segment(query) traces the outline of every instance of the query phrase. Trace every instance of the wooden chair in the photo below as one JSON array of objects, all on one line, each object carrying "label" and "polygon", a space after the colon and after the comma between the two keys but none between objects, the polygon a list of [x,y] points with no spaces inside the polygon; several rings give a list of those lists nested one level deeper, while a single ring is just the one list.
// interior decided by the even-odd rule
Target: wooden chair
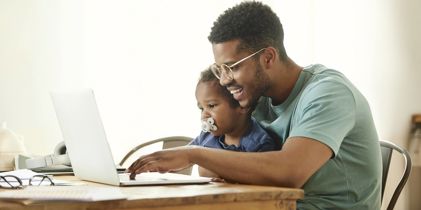
[{"label": "wooden chair", "polygon": [[[146,147],[147,146],[158,143],[162,143],[162,149],[172,148],[175,147],[187,145],[192,139],[191,137],[181,136],[172,136],[168,137],[160,138],[154,140],[148,141],[137,146],[127,153],[120,162],[119,165],[122,166],[130,156],[139,150]],[[192,167],[191,167],[175,172],[177,173],[190,175],[192,171]]]},{"label": "wooden chair", "polygon": [[405,168],[404,169],[403,174],[396,188],[395,189],[387,207],[387,210],[392,210],[394,207],[399,197],[401,192],[405,185],[409,177],[411,171],[412,165],[411,158],[407,150],[391,142],[381,140],[380,142],[382,157],[383,168],[382,175],[382,190],[381,199],[383,204],[383,197],[390,165],[393,150],[396,151],[395,154],[399,154],[403,156],[405,164]]}]

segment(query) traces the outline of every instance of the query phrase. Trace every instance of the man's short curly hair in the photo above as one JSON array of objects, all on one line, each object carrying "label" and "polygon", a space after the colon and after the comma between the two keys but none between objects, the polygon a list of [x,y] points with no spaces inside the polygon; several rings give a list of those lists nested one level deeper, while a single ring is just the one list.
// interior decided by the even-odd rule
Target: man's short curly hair
[{"label": "man's short curly hair", "polygon": [[231,107],[235,108],[240,106],[239,102],[233,98],[232,94],[224,87],[219,84],[219,79],[215,77],[215,76],[210,69],[211,68],[208,68],[201,72],[198,84],[206,82],[211,82],[215,84],[212,84],[219,88],[218,89],[219,93],[223,96],[228,100]]},{"label": "man's short curly hair", "polygon": [[269,6],[265,5],[260,2],[250,1],[246,1],[228,9],[222,14],[218,18],[215,22],[208,37],[209,41],[213,44],[239,39],[240,43],[237,50],[240,51],[242,50],[255,51],[265,47],[271,46],[277,49],[281,59],[286,61],[287,55],[283,44],[284,34],[282,25],[278,17]]}]

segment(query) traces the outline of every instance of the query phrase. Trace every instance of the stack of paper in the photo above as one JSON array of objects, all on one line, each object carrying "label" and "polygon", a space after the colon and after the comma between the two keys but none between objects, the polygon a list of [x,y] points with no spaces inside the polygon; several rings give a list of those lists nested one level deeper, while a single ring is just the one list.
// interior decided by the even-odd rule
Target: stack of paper
[{"label": "stack of paper", "polygon": [[[12,175],[17,177],[21,180],[23,185],[26,186],[30,185],[29,184],[29,181],[33,176],[38,175],[45,175],[41,173],[37,173],[31,170],[27,169],[19,169],[21,170],[17,170],[5,172],[0,173],[0,176]],[[61,186],[68,185],[79,185],[81,184],[75,183],[74,183],[62,180],[53,179],[53,178],[51,175],[50,178],[54,183],[56,185],[63,185]],[[35,185],[50,185],[50,183],[48,182],[44,182],[40,183],[36,181],[33,181],[32,184]],[[0,182],[5,182],[2,180],[0,180]],[[9,179],[13,181],[15,179]]]},{"label": "stack of paper", "polygon": [[22,180],[28,180],[35,175],[40,175],[40,173],[37,173],[31,170],[27,169],[19,169],[21,170],[17,170],[5,172],[0,173],[1,176],[12,175],[13,175],[21,179]]}]

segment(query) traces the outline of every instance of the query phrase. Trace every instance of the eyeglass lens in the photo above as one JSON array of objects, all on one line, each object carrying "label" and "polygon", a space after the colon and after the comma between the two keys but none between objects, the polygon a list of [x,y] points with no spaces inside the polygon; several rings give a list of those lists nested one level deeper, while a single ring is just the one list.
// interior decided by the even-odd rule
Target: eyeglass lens
[{"label": "eyeglass lens", "polygon": [[230,67],[225,64],[220,65],[222,66],[216,66],[218,65],[214,64],[211,66],[211,70],[215,76],[219,79],[221,79],[222,74],[230,79],[232,79],[232,71]]},{"label": "eyeglass lens", "polygon": [[45,175],[36,175],[32,177],[29,181],[29,185],[37,186],[42,185],[54,185],[54,183],[51,179],[51,178]]},{"label": "eyeglass lens", "polygon": [[0,176],[0,187],[3,188],[15,189],[22,188],[22,182],[18,177],[11,175],[7,175],[5,176]]}]

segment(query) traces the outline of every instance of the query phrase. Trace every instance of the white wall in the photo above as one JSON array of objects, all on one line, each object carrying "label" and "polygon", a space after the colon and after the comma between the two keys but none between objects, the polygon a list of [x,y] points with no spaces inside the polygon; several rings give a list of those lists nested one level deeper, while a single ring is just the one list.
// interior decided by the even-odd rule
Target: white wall
[{"label": "white wall", "polygon": [[[406,1],[343,1],[326,0],[314,2],[314,16],[310,19],[314,24],[311,34],[313,47],[313,54],[312,61],[319,62],[344,72],[364,94],[370,102],[380,137],[394,142],[407,148],[409,135],[410,120],[413,113],[421,113],[420,81],[421,77],[421,30],[420,26],[421,20],[420,10],[421,2],[416,0]],[[389,177],[389,183],[397,183],[402,171],[402,159],[393,158],[392,167]],[[408,202],[407,190],[404,190],[397,204],[395,209],[409,209]],[[386,200],[390,198],[393,186],[388,186],[384,195]]]},{"label": "white wall", "polygon": [[58,141],[59,137],[58,128],[55,119],[48,93],[49,89],[59,82],[57,78],[60,68],[60,57],[59,52],[61,48],[60,35],[56,28],[60,23],[57,17],[60,12],[57,1],[10,1],[0,0],[0,121],[6,121],[10,128],[25,137],[25,142],[29,150],[38,153],[51,151],[54,146],[49,143]]},{"label": "white wall", "polygon": [[[55,143],[62,140],[48,92],[52,89],[83,87],[95,88],[100,109],[114,155],[118,161],[132,146],[148,139],[171,135],[196,136],[199,131],[199,115],[194,96],[194,88],[199,72],[214,61],[207,37],[213,22],[222,11],[240,1],[201,1],[187,0],[173,1],[167,0],[153,1],[45,0],[29,1],[0,0],[0,121],[6,121],[13,130],[25,137],[26,146],[31,153],[40,154],[51,153]],[[366,96],[371,105],[380,136],[403,146],[407,145],[410,117],[412,113],[421,113],[421,98],[419,94],[421,74],[421,31],[421,2],[416,0],[401,1],[397,0],[382,1],[378,0],[337,1],[329,0],[266,1],[277,12],[284,25],[287,51],[291,57],[301,65],[320,63],[339,70],[346,74]],[[408,209],[405,191],[395,209]]]}]

